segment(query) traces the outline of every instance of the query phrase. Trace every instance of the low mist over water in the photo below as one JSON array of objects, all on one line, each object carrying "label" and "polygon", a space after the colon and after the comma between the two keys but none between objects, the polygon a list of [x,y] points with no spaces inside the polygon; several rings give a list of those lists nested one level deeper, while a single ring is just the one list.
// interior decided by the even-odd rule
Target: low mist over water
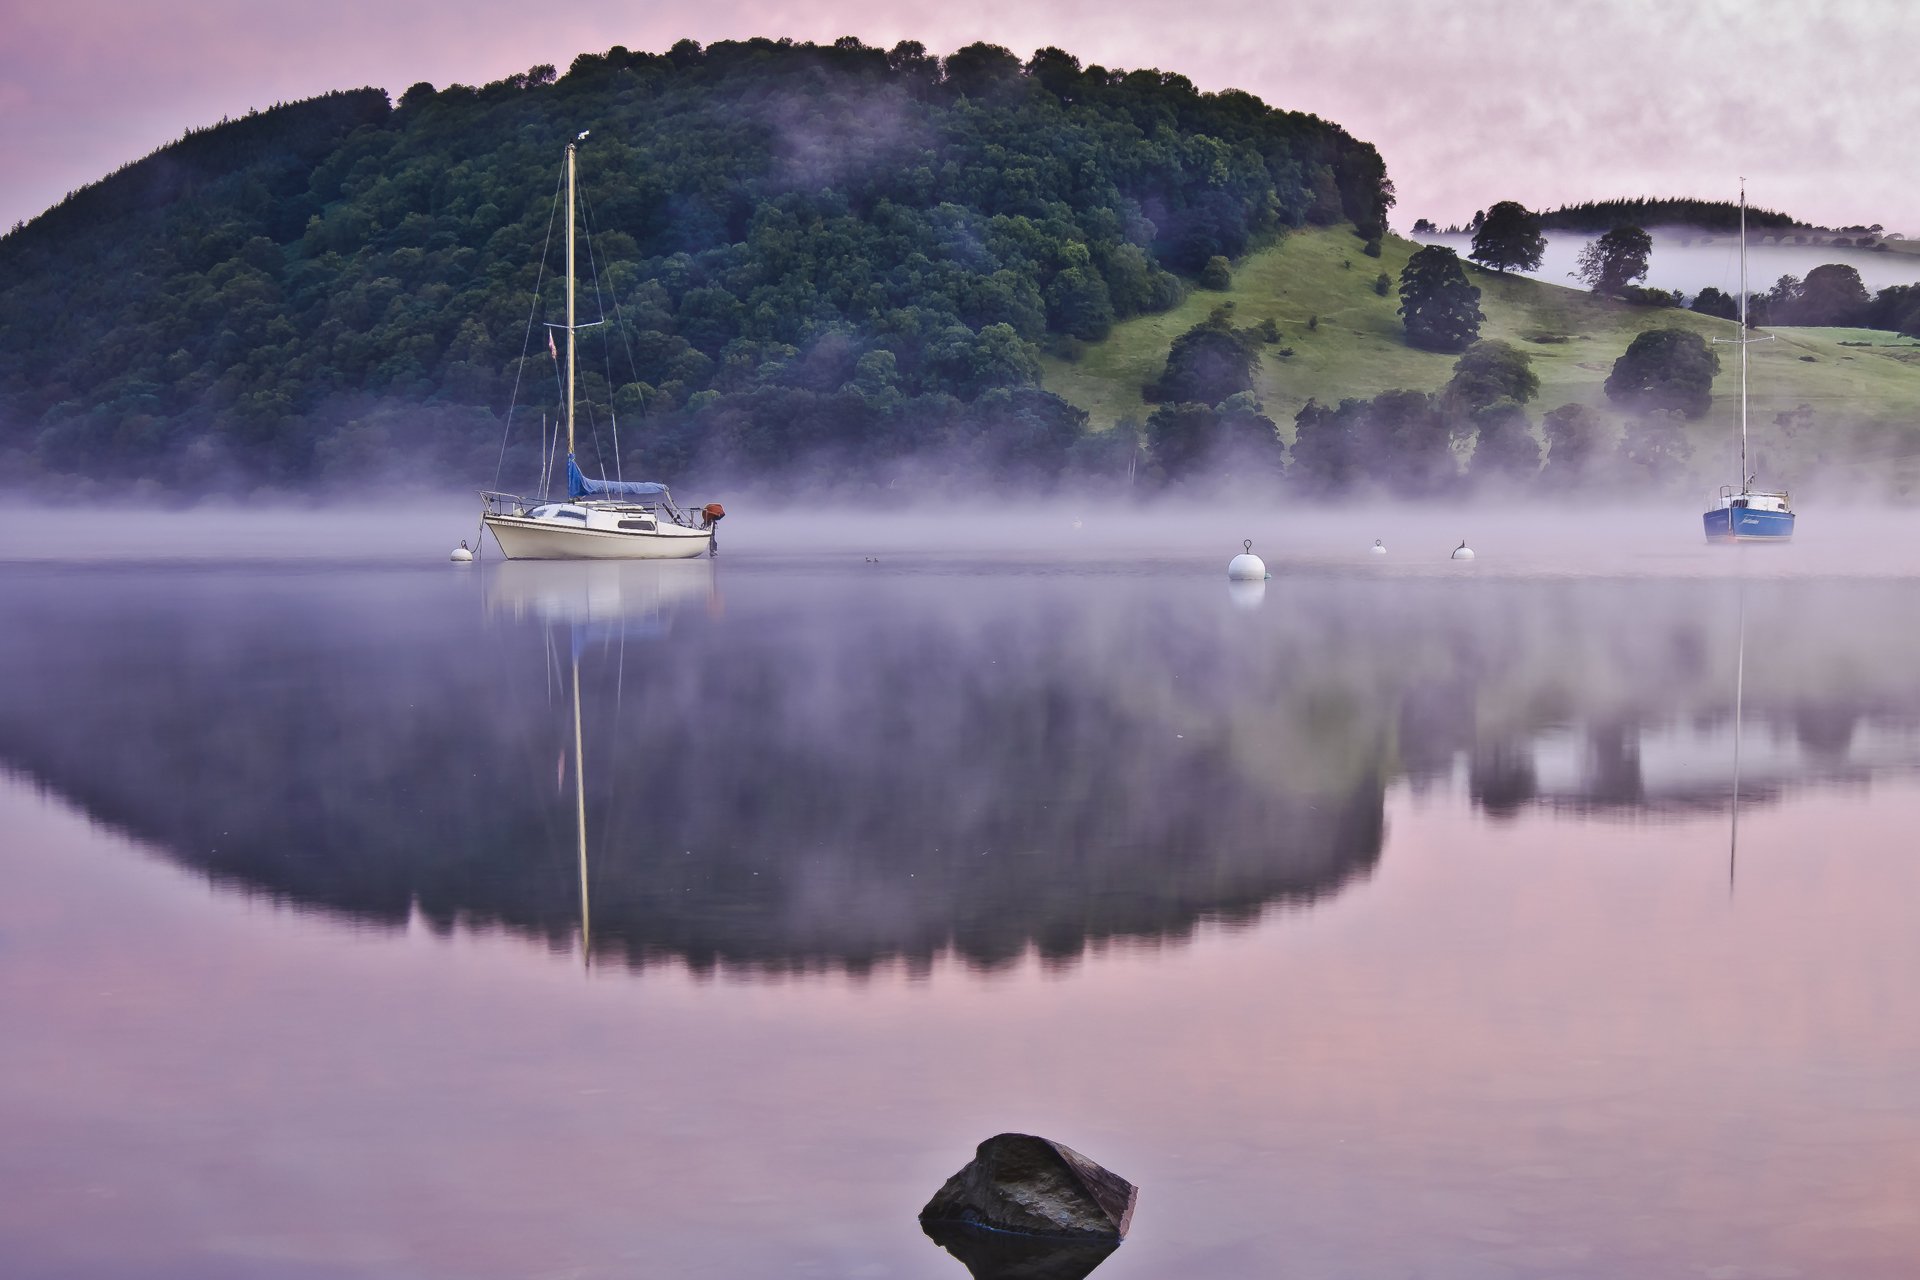
[{"label": "low mist over water", "polygon": [[[655,564],[444,562],[472,517],[462,506],[378,524],[349,511],[129,514],[139,535],[66,540],[72,516],[11,517],[0,569],[0,1026],[0,1256],[25,1275],[308,1277],[964,1275],[913,1222],[916,1209],[989,1133],[1032,1130],[1071,1144],[1142,1187],[1132,1234],[1098,1276],[1609,1277],[1664,1274],[1905,1276],[1919,1250],[1920,1004],[1906,978],[1920,961],[1919,872],[1903,835],[1920,816],[1920,568],[1909,514],[1823,512],[1792,547],[1704,548],[1692,513],[1615,512],[1611,539],[1533,509],[1068,509],[783,512],[740,518],[717,559]],[[1224,566],[1250,539],[1272,578],[1229,584]]]}]

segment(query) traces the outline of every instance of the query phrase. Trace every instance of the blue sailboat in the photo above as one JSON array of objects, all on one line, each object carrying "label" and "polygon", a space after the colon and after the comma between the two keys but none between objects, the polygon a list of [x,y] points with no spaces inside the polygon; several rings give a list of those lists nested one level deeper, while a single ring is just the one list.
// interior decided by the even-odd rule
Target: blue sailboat
[{"label": "blue sailboat", "polygon": [[1716,504],[1703,514],[1704,532],[1709,543],[1767,542],[1784,543],[1792,538],[1796,519],[1787,491],[1753,489],[1754,476],[1749,467],[1747,413],[1748,347],[1756,342],[1772,340],[1771,335],[1755,339],[1748,330],[1748,294],[1746,272],[1746,205],[1743,178],[1740,196],[1740,246],[1739,339],[1715,339],[1719,343],[1740,346],[1740,446],[1741,484],[1737,493],[1732,486],[1722,486]]}]

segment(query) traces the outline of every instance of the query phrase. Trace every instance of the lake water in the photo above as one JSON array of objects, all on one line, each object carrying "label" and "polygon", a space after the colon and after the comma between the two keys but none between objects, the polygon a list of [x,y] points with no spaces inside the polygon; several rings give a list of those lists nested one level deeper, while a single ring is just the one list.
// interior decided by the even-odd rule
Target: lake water
[{"label": "lake water", "polygon": [[1245,521],[1275,571],[1262,590],[1223,581],[1240,530],[1195,517],[1172,546],[1139,516],[1034,521],[960,551],[953,522],[731,524],[720,559],[653,566],[442,563],[466,521],[365,558],[296,519],[237,560],[225,535],[129,558],[12,529],[0,592],[0,1274],[60,1280],[967,1276],[915,1223],[918,1208],[993,1132],[1035,1131],[1069,1144],[1141,1186],[1131,1238],[1096,1271],[1100,1280],[1912,1277],[1920,1258],[1920,698],[1920,573],[1904,563],[1920,521],[1813,521],[1796,547],[1709,551],[1686,512],[1608,548],[1553,537],[1538,515],[1479,519],[1474,565],[1444,559],[1466,517],[1325,515]]}]

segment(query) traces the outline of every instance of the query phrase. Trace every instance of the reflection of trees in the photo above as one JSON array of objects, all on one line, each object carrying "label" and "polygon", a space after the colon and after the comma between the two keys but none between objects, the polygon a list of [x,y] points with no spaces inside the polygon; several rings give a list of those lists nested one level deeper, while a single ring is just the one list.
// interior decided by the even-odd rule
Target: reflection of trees
[{"label": "reflection of trees", "polygon": [[[595,946],[642,963],[657,957],[784,967],[928,960],[948,948],[988,965],[1032,949],[1064,959],[1105,938],[1182,936],[1202,919],[1251,919],[1269,902],[1313,899],[1370,866],[1380,846],[1384,736],[1350,711],[1331,713],[1322,753],[1269,729],[1266,708],[1240,700],[1247,672],[1209,662],[1209,637],[1120,613],[1090,615],[1048,590],[1006,600],[1003,584],[948,585],[908,602],[858,593],[826,602],[796,594],[707,623],[693,610],[666,640],[598,633],[581,651]],[[500,925],[564,941],[577,925],[564,696],[568,630],[505,620],[484,629],[473,600],[357,600],[358,584],[205,581],[115,593],[113,606],[51,585],[30,608],[84,642],[57,649],[34,644],[26,627],[0,632],[13,680],[0,695],[0,750],[18,766],[217,880],[373,921]]]},{"label": "reflection of trees", "polygon": [[1591,798],[1598,804],[1633,805],[1644,798],[1644,782],[1641,771],[1638,739],[1629,732],[1629,727],[1618,723],[1604,723],[1593,726],[1587,740],[1592,765]]},{"label": "reflection of trees", "polygon": [[[1293,580],[1253,614],[1154,580],[1034,576],[749,580],[716,616],[694,603],[663,629],[656,615],[580,633],[596,950],[642,964],[657,958],[781,968],[927,962],[948,949],[988,966],[1030,950],[1062,960],[1111,938],[1180,938],[1202,920],[1249,920],[1273,903],[1311,901],[1366,873],[1380,853],[1384,788],[1393,776],[1442,779],[1463,761],[1471,798],[1496,816],[1536,803],[1638,807],[1669,802],[1642,742],[1664,726],[1710,735],[1731,719],[1733,620],[1725,588],[1695,583]],[[577,929],[564,671],[573,633],[481,607],[479,580],[383,575],[97,574],[80,583],[18,573],[0,629],[0,758],[219,881],[372,922],[497,926],[567,944]],[[1862,729],[1920,722],[1920,679],[1901,651],[1920,597],[1879,585],[1778,584],[1750,589],[1746,721],[1800,751],[1780,768],[1857,772]],[[1573,791],[1543,774],[1537,744],[1557,732],[1582,763]],[[1788,774],[1746,792],[1775,795]],[[1710,774],[1688,796],[1716,795]]]},{"label": "reflection of trees", "polygon": [[1532,755],[1509,744],[1499,744],[1475,752],[1470,763],[1469,782],[1471,797],[1493,817],[1512,816],[1536,796],[1538,784]]},{"label": "reflection of trees", "polygon": [[1831,760],[1844,760],[1858,723],[1868,715],[1865,708],[1842,706],[1801,705],[1792,709],[1791,718],[1796,738],[1811,754]]},{"label": "reflection of trees", "polygon": [[[1496,816],[1534,802],[1572,809],[1700,808],[1722,804],[1730,793],[1738,587],[1735,582],[1482,582],[1468,592],[1409,594],[1397,611],[1421,617],[1422,634],[1402,640],[1398,728],[1398,765],[1415,782],[1445,776],[1464,759],[1470,795]],[[1761,802],[1797,783],[1857,777],[1873,768],[1920,763],[1920,675],[1904,661],[1900,639],[1920,618],[1920,591],[1864,582],[1749,582],[1745,735],[1775,749],[1750,760],[1746,797]],[[1859,756],[1860,728],[1882,729],[1876,756]],[[1559,752],[1562,770],[1550,780],[1541,774],[1541,757]]]}]

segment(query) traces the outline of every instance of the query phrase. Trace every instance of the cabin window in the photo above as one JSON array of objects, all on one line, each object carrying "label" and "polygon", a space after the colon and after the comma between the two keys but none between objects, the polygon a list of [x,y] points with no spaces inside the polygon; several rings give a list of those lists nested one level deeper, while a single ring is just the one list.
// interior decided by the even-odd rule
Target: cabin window
[{"label": "cabin window", "polygon": [[554,518],[561,518],[578,521],[584,523],[586,519],[585,513],[580,511],[563,509],[559,509],[553,512]]},{"label": "cabin window", "polygon": [[652,531],[656,530],[656,524],[653,520],[633,519],[623,519],[618,522],[618,527],[623,530],[642,531]]}]

